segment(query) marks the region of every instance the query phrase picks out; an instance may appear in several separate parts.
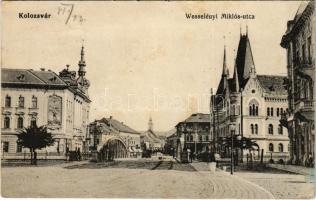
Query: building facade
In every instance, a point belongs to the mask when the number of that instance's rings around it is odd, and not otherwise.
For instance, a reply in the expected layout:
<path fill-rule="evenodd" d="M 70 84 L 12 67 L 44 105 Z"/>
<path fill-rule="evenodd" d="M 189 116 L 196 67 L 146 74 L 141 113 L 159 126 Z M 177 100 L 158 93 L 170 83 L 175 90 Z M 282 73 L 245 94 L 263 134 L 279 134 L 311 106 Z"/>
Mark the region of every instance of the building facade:
<path fill-rule="evenodd" d="M 288 94 L 289 112 L 285 113 L 283 119 L 283 123 L 286 128 L 288 128 L 290 140 L 290 163 L 308 166 L 314 166 L 315 154 L 315 135 L 314 118 L 315 114 L 314 107 L 315 95 L 314 91 L 315 77 L 315 57 L 314 53 L 315 45 L 315 27 L 312 25 L 315 24 L 314 5 L 314 1 L 302 2 L 293 20 L 288 21 L 286 32 L 282 38 L 281 42 L 281 46 L 287 50 L 287 66 L 289 83 L 288 84 Z"/>
<path fill-rule="evenodd" d="M 140 139 L 141 137 L 141 146 L 142 146 L 144 150 L 157 151 L 162 151 L 164 147 L 164 142 L 163 138 L 160 137 L 154 132 L 153 127 L 153 122 L 151 116 L 148 122 L 148 130 L 142 133 L 141 134 Z"/>
<path fill-rule="evenodd" d="M 229 156 L 229 152 L 223 147 L 218 144 L 222 137 L 231 137 L 231 130 L 237 135 L 253 139 L 259 146 L 260 151 L 254 151 L 242 150 L 241 156 L 245 158 L 247 154 L 252 154 L 253 158 L 259 159 L 259 154 L 263 148 L 264 153 L 263 156 L 265 160 L 270 160 L 283 162 L 287 160 L 289 155 L 288 150 L 289 141 L 287 129 L 281 126 L 279 121 L 282 114 L 288 109 L 287 94 L 285 86 L 286 77 L 281 76 L 263 75 L 257 75 L 250 44 L 248 33 L 245 34 L 241 34 L 235 61 L 233 76 L 230 78 L 228 67 L 226 63 L 226 50 L 224 47 L 224 52 L 222 76 L 216 92 L 211 94 L 210 115 L 212 150 L 217 152 L 224 156 Z"/>
<path fill-rule="evenodd" d="M 134 130 L 128 126 L 110 116 L 109 118 L 103 118 L 99 120 L 96 120 L 89 125 L 90 135 L 93 137 L 92 142 L 93 150 L 98 154 L 98 158 L 95 158 L 99 161 L 103 161 L 110 160 L 118 158 L 126 158 L 128 157 L 133 158 L 138 158 L 142 156 L 142 152 L 140 142 L 140 133 Z"/>
<path fill-rule="evenodd" d="M 21 156 L 24 152 L 28 152 L 28 149 L 24 149 L 17 144 L 17 135 L 23 128 L 35 125 L 40 126 L 47 126 L 49 132 L 51 132 L 56 140 L 55 144 L 39 151 L 39 158 L 42 152 L 46 152 L 46 154 L 64 157 L 68 151 L 72 151 L 78 149 L 82 152 L 88 149 L 88 130 L 90 103 L 91 102 L 88 95 L 89 81 L 85 78 L 86 68 L 84 57 L 84 49 L 82 46 L 81 53 L 81 58 L 79 64 L 78 77 L 75 71 L 69 71 L 69 66 L 57 75 L 54 71 L 42 69 L 38 71 L 30 69 L 15 69 L 1 68 L 1 99 L 2 115 L 1 132 L 2 158 L 8 158 Z"/>
<path fill-rule="evenodd" d="M 210 142 L 210 119 L 209 114 L 198 113 L 194 113 L 196 114 L 193 114 L 185 120 L 177 124 L 176 127 L 178 140 L 176 148 L 176 156 L 179 160 L 182 152 L 187 150 L 189 149 L 192 154 L 193 155 L 197 156 L 202 153 L 208 151 Z"/>

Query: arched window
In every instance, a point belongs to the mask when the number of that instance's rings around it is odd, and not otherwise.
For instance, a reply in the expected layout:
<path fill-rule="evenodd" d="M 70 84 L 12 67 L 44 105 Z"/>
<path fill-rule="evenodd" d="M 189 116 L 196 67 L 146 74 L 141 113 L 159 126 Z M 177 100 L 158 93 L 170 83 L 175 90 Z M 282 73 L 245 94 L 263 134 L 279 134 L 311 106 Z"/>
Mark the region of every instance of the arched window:
<path fill-rule="evenodd" d="M 188 141 L 193 141 L 193 135 L 190 135 L 190 140 Z"/>
<path fill-rule="evenodd" d="M 33 96 L 32 99 L 32 108 L 37 108 L 37 97 Z"/>
<path fill-rule="evenodd" d="M 258 134 L 258 124 L 255 124 L 255 134 Z"/>
<path fill-rule="evenodd" d="M 208 141 L 209 141 L 209 137 L 210 136 L 206 135 L 205 140 Z"/>
<path fill-rule="evenodd" d="M 24 108 L 24 97 L 20 95 L 19 97 L 19 101 L 18 104 L 20 108 Z"/>
<path fill-rule="evenodd" d="M 254 126 L 255 125 L 251 124 L 251 133 L 254 134 Z"/>
<path fill-rule="evenodd" d="M 282 135 L 283 133 L 283 128 L 281 124 L 279 124 L 278 129 L 278 134 Z"/>
<path fill-rule="evenodd" d="M 283 152 L 283 145 L 284 144 L 280 143 L 279 142 L 278 147 L 279 152 Z"/>
<path fill-rule="evenodd" d="M 199 136 L 199 141 L 202 141 L 203 139 L 202 135 Z"/>
<path fill-rule="evenodd" d="M 11 107 L 11 97 L 7 95 L 5 98 L 5 107 Z"/>
<path fill-rule="evenodd" d="M 23 128 L 23 119 L 20 115 L 20 117 L 18 117 L 18 123 L 17 128 Z"/>
<path fill-rule="evenodd" d="M 278 107 L 277 110 L 277 117 L 281 114 L 279 113 L 280 111 Z"/>
<path fill-rule="evenodd" d="M 252 116 L 258 116 L 258 108 L 259 104 L 256 100 L 252 99 L 249 104 L 249 115 Z"/>
<path fill-rule="evenodd" d="M 5 118 L 4 116 L 4 127 L 5 129 L 9 129 L 10 127 L 10 119 L 7 115 Z"/>
<path fill-rule="evenodd" d="M 281 115 L 283 114 L 283 108 L 280 109 Z"/>
<path fill-rule="evenodd" d="M 270 116 L 270 109 L 271 108 L 267 107 L 267 116 Z"/>
<path fill-rule="evenodd" d="M 268 128 L 268 132 L 269 134 L 273 134 L 273 125 L 271 124 L 269 124 Z"/>
<path fill-rule="evenodd" d="M 272 106 L 270 109 L 270 115 L 273 116 L 274 115 Z"/>
<path fill-rule="evenodd" d="M 269 151 L 272 152 L 274 151 L 274 148 L 272 143 L 270 143 L 269 146 Z"/>
<path fill-rule="evenodd" d="M 30 126 L 32 127 L 36 127 L 37 125 L 36 118 L 33 117 L 31 120 Z"/>

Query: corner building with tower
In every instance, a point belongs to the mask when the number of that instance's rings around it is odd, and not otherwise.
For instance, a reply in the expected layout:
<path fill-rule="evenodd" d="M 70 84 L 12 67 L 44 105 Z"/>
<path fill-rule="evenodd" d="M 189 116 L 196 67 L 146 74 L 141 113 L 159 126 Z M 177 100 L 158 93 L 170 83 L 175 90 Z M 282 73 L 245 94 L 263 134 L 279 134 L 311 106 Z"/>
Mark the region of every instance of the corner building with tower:
<path fill-rule="evenodd" d="M 42 70 L 1 68 L 1 115 L 2 113 L 1 121 L 1 143 L 2 159 L 24 158 L 30 150 L 23 148 L 17 144 L 17 136 L 23 128 L 36 125 L 39 126 L 45 125 L 52 134 L 55 139 L 55 144 L 44 149 L 38 150 L 38 159 L 46 158 L 63 159 L 68 151 L 80 150 L 82 152 L 88 151 L 89 141 L 89 134 L 88 127 L 89 119 L 90 101 L 88 91 L 90 84 L 86 77 L 86 65 L 84 57 L 84 47 L 82 47 L 78 73 L 69 69 L 69 65 L 58 74 L 50 70 L 40 69 Z"/>
<path fill-rule="evenodd" d="M 212 90 L 210 108 L 210 136 L 212 149 L 217 152 L 223 157 L 230 157 L 230 150 L 220 145 L 219 141 L 225 137 L 230 137 L 232 130 L 235 135 L 250 138 L 258 144 L 260 151 L 256 151 L 242 150 L 238 151 L 238 158 L 246 159 L 246 155 L 251 155 L 254 160 L 260 159 L 263 149 L 263 159 L 266 161 L 271 159 L 275 162 L 286 162 L 289 157 L 289 141 L 287 129 L 280 124 L 281 115 L 288 109 L 287 91 L 285 85 L 287 77 L 283 76 L 267 75 L 257 75 L 247 30 L 247 34 L 240 34 L 240 38 L 236 58 L 234 64 L 233 76 L 230 78 L 228 67 L 226 61 L 226 47 L 224 47 L 223 65 L 221 79 L 215 94 Z"/>

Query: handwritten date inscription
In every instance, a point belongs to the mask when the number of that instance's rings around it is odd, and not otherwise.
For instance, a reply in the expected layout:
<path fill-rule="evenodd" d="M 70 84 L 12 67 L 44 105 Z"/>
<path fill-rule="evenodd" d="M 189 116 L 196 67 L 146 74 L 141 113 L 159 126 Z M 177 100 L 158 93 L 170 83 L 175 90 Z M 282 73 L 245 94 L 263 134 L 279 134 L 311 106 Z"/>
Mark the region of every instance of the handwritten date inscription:
<path fill-rule="evenodd" d="M 61 3 L 61 6 L 58 7 L 58 11 L 57 14 L 60 15 L 66 16 L 65 23 L 66 25 L 72 22 L 77 22 L 81 24 L 87 20 L 83 17 L 83 16 L 76 13 L 75 14 L 74 7 L 75 7 L 74 4 L 71 4 Z"/>

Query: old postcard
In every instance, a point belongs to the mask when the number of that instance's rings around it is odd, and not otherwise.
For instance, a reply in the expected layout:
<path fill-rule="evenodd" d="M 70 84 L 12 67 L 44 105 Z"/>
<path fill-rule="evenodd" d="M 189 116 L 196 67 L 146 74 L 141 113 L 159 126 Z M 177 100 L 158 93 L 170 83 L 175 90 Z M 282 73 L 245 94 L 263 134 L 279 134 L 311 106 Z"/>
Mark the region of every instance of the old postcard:
<path fill-rule="evenodd" d="M 228 199 L 312 199 L 315 195 L 315 126 L 314 122 L 315 82 L 315 24 L 314 1 L 79 1 L 3 1 L 1 9 L 1 197 L 36 198 L 111 198 Z"/>

